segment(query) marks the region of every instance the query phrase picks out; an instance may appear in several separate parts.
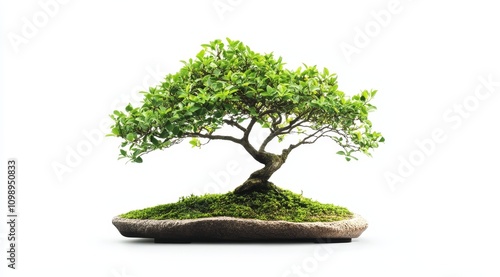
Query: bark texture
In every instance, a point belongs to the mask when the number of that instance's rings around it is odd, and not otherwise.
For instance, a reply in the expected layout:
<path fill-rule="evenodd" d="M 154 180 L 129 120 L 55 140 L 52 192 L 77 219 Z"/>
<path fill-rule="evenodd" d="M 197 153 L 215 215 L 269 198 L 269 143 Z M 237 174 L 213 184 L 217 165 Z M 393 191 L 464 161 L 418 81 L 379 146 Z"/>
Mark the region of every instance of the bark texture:
<path fill-rule="evenodd" d="M 257 160 L 264 164 L 264 167 L 252 173 L 246 181 L 241 185 L 237 187 L 234 191 L 235 194 L 245 194 L 250 193 L 256 191 L 261 192 L 265 192 L 271 190 L 276 190 L 276 188 L 273 184 L 269 182 L 270 177 L 285 163 L 287 156 L 287 152 L 284 152 L 280 155 L 273 154 L 265 152 L 261 152 L 263 153 L 259 153 L 261 157 Z"/>

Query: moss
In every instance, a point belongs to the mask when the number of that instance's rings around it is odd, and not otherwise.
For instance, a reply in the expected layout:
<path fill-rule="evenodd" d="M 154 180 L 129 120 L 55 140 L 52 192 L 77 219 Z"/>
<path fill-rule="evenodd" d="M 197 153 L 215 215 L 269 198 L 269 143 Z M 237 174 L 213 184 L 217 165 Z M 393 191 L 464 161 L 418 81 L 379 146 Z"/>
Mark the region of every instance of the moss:
<path fill-rule="evenodd" d="M 127 213 L 120 215 L 122 218 L 137 219 L 154 219 L 158 220 L 167 219 L 194 219 L 199 218 L 225 216 L 241 218 L 248 218 L 266 220 L 282 220 L 296 222 L 335 221 L 351 218 L 352 214 L 348 209 L 331 204 L 323 204 L 287 190 L 279 189 L 266 192 L 254 192 L 244 195 L 237 195 L 232 192 L 224 194 L 208 194 L 200 196 L 193 195 L 186 197 L 181 197 L 178 202 L 161 205 L 144 209 L 131 211 Z"/>

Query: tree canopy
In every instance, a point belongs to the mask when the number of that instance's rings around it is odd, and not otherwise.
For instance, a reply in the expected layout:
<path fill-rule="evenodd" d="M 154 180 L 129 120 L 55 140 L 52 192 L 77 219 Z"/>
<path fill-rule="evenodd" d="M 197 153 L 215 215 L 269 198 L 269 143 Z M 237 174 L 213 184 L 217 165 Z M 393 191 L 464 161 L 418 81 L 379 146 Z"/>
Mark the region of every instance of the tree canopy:
<path fill-rule="evenodd" d="M 256 53 L 239 41 L 227 39 L 227 43 L 217 40 L 202 45 L 202 50 L 192 59 L 183 62 L 183 66 L 176 74 L 168 74 L 162 83 L 145 91 L 142 106 L 134 107 L 129 104 L 124 111 L 115 111 L 111 116 L 115 123 L 112 127 L 112 135 L 124 138 L 120 151 L 120 157 L 129 159 L 134 162 L 143 162 L 142 156 L 152 151 L 170 147 L 189 137 L 192 146 L 199 147 L 211 140 L 224 140 L 242 145 L 252 157 L 266 166 L 279 160 L 282 162 L 273 172 L 284 162 L 291 151 L 301 145 L 314 143 L 321 138 L 328 138 L 340 146 L 338 153 L 348 160 L 355 158 L 352 154 L 358 152 L 370 155 L 370 150 L 377 147 L 384 139 L 380 133 L 372 130 L 372 124 L 368 117 L 368 113 L 376 109 L 370 102 L 377 92 L 376 90 L 364 90 L 350 97 L 338 89 L 336 74 L 330 72 L 325 68 L 320 72 L 316 66 L 305 65 L 294 70 L 287 69 L 281 57 L 275 58 L 273 53 L 264 54 Z M 258 145 L 250 145 L 249 136 L 256 124 L 269 130 L 269 135 Z M 267 151 L 268 144 L 275 139 L 280 142 L 289 136 L 295 140 L 284 146 L 282 153 L 271 153 Z M 228 126 L 238 129 L 241 133 L 238 137 L 221 133 L 222 126 Z"/>

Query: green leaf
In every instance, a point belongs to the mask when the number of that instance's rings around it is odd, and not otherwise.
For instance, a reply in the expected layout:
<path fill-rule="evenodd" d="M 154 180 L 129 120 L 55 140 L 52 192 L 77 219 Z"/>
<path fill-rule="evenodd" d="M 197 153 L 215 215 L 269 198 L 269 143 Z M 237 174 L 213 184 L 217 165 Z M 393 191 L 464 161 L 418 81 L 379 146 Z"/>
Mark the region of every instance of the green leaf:
<path fill-rule="evenodd" d="M 172 131 L 174 126 L 173 125 L 171 122 L 167 122 L 165 126 L 166 130 L 168 130 L 170 132 Z"/>
<path fill-rule="evenodd" d="M 157 146 L 161 143 L 153 136 L 152 137 L 151 135 L 150 140 L 153 144 L 153 145 Z"/>
<path fill-rule="evenodd" d="M 142 157 L 138 156 L 140 157 L 136 157 L 133 161 L 137 163 L 142 163 L 143 161 Z"/>
<path fill-rule="evenodd" d="M 169 132 L 169 131 L 165 129 L 166 130 L 164 130 L 160 133 L 159 137 L 164 139 L 168 138 L 170 133 Z"/>
<path fill-rule="evenodd" d="M 368 91 L 364 90 L 366 91 L 363 91 L 362 95 L 364 99 L 364 100 L 368 100 L 369 98 Z"/>
<path fill-rule="evenodd" d="M 347 154 L 343 151 L 340 151 L 336 152 L 336 154 L 345 156 Z"/>
<path fill-rule="evenodd" d="M 204 56 L 206 51 L 204 49 L 200 51 L 196 56 L 198 59 L 202 60 Z"/>
<path fill-rule="evenodd" d="M 115 127 L 113 128 L 112 129 L 112 134 L 116 135 L 117 136 L 121 135 L 120 134 L 120 129 L 116 127 Z"/>
<path fill-rule="evenodd" d="M 178 126 L 174 126 L 172 129 L 172 133 L 175 137 L 176 136 L 179 134 L 179 127 Z"/>
<path fill-rule="evenodd" d="M 125 109 L 128 113 L 129 112 L 133 110 L 133 106 L 132 108 L 131 104 L 128 104 Z"/>
<path fill-rule="evenodd" d="M 193 138 L 188 142 L 192 145 L 193 149 L 195 147 L 200 147 L 201 145 L 201 143 L 198 138 Z"/>
<path fill-rule="evenodd" d="M 127 156 L 127 152 L 125 150 L 121 149 L 120 150 L 120 154 L 123 156 Z"/>
<path fill-rule="evenodd" d="M 127 133 L 126 139 L 129 141 L 133 141 L 137 138 L 137 134 L 133 133 L 129 133 L 128 135 Z"/>

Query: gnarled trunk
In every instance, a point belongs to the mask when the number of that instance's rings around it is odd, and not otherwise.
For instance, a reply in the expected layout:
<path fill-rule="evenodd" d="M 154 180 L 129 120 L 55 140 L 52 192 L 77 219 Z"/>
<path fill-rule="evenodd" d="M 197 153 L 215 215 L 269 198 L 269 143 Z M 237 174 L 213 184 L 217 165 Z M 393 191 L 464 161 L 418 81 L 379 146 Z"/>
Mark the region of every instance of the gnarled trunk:
<path fill-rule="evenodd" d="M 262 157 L 261 159 L 264 165 L 264 167 L 252 173 L 246 181 L 241 185 L 237 187 L 234 191 L 235 194 L 244 194 L 249 193 L 254 191 L 265 192 L 276 188 L 273 184 L 268 181 L 274 172 L 275 172 L 283 165 L 286 160 L 287 154 L 278 155 L 269 153 L 262 153 Z"/>

